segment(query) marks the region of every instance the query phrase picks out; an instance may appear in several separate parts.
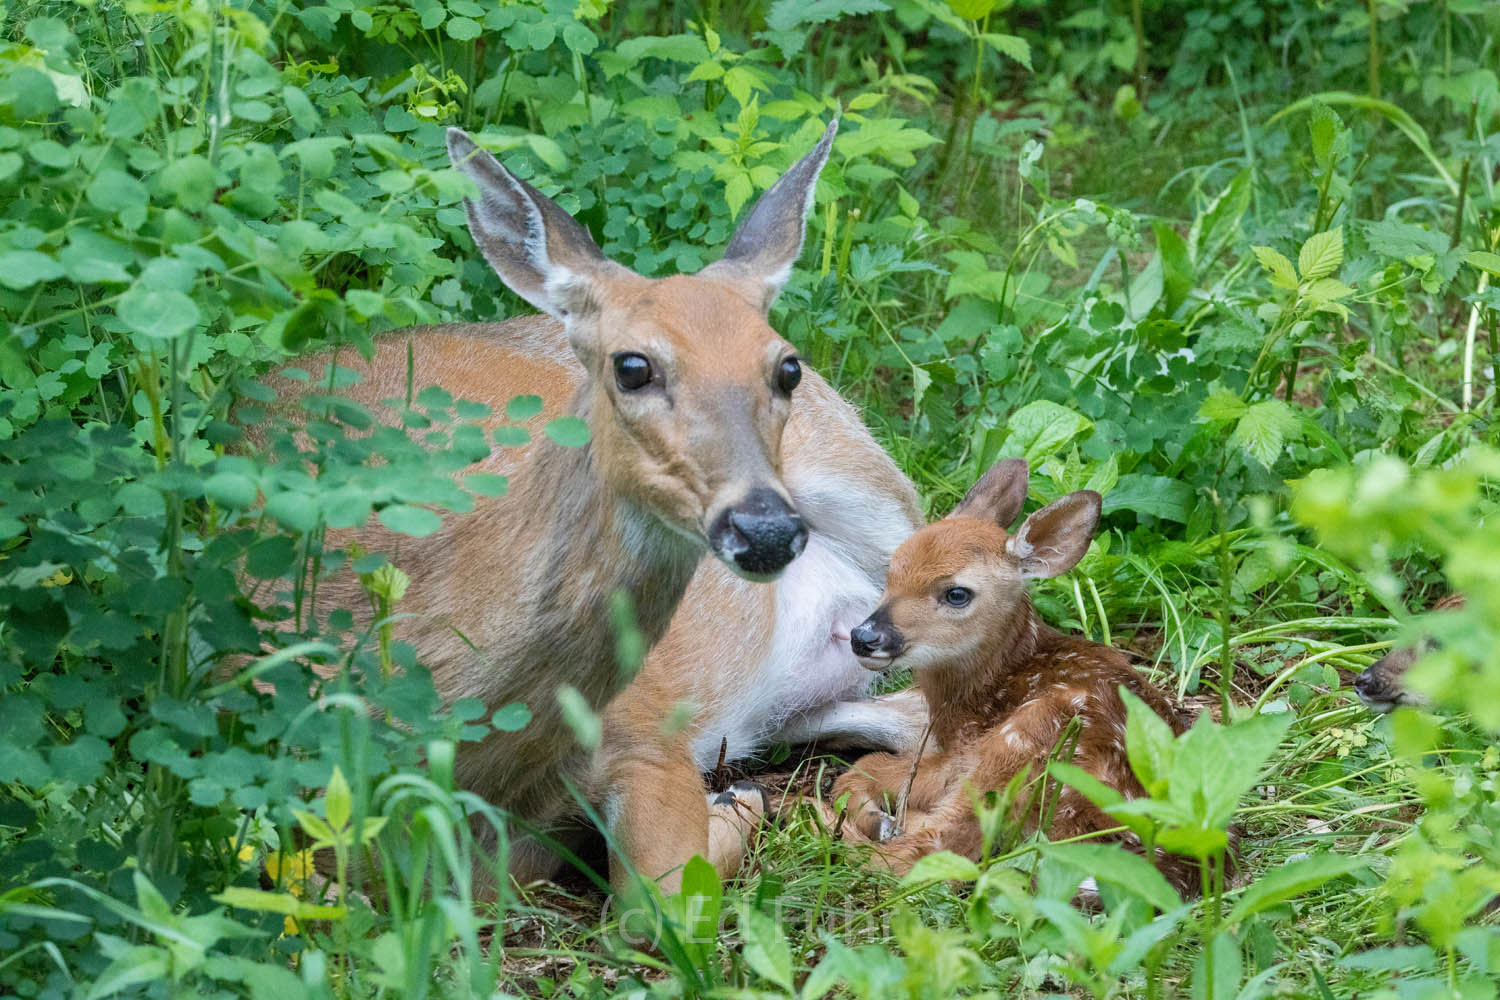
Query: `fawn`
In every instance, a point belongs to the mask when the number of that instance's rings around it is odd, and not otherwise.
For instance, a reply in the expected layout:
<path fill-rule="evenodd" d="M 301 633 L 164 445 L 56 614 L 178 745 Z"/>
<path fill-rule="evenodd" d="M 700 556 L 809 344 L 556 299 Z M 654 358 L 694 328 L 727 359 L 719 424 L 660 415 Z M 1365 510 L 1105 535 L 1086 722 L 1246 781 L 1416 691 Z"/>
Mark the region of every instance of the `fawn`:
<path fill-rule="evenodd" d="M 1118 688 L 1130 690 L 1180 734 L 1185 726 L 1166 697 L 1138 674 L 1122 651 L 1058 632 L 1040 620 L 1025 591 L 1027 579 L 1057 576 L 1072 568 L 1087 552 L 1100 515 L 1102 498 L 1091 490 L 1072 492 L 1032 514 L 1013 535 L 1007 531 L 1027 497 L 1028 467 L 1023 460 L 998 462 L 971 490 L 950 515 L 919 530 L 896 551 L 881 605 L 852 635 L 853 650 L 872 671 L 907 664 L 930 706 L 935 751 L 864 756 L 835 783 L 835 798 L 848 794 L 847 813 L 854 838 L 878 842 L 876 858 L 899 874 L 929 853 L 944 849 L 978 860 L 984 838 L 971 795 L 1004 790 L 1019 773 L 1039 780 L 1071 719 L 1081 722 L 1072 762 L 1129 798 L 1146 794 L 1128 764 L 1125 747 L 1126 713 Z M 1047 834 L 1055 840 L 1118 828 L 1119 824 L 1076 790 L 1066 786 L 1058 795 Z M 1168 879 L 1185 891 L 1197 885 L 1197 868 L 1178 858 L 1162 855 L 1154 859 Z M 903 820 L 891 814 L 892 805 L 909 784 Z M 1015 817 L 1034 826 L 1035 817 Z"/>
<path fill-rule="evenodd" d="M 597 711 L 631 680 L 618 666 L 611 603 L 618 591 L 630 596 L 639 630 L 652 646 L 674 627 L 678 654 L 647 670 L 722 671 L 725 658 L 697 654 L 732 622 L 759 621 L 783 636 L 800 624 L 779 622 L 773 581 L 808 547 L 842 553 L 827 594 L 871 591 L 895 546 L 914 525 L 915 496 L 852 410 L 768 324 L 768 312 L 802 250 L 806 216 L 836 133 L 837 122 L 746 213 L 721 259 L 695 274 L 649 279 L 605 258 L 585 228 L 539 190 L 512 174 L 459 129 L 447 134 L 451 163 L 476 186 L 465 202 L 473 241 L 504 283 L 545 315 L 400 331 L 378 337 L 373 360 L 338 358 L 363 379 L 343 392 L 364 405 L 405 397 L 409 385 L 440 384 L 456 397 L 488 404 L 487 435 L 501 424 L 507 401 L 524 392 L 543 396 L 543 411 L 528 422 L 531 444 L 492 452 L 476 469 L 509 477 L 507 496 L 478 499 L 467 516 L 444 515 L 442 528 L 423 539 L 394 535 L 372 520 L 356 530 L 330 533 L 330 542 L 388 554 L 411 578 L 395 635 L 413 646 L 446 701 L 477 697 L 491 710 L 517 700 L 528 704 L 533 720 L 518 733 L 496 732 L 460 746 L 455 772 L 461 784 L 531 823 L 551 823 L 573 806 L 563 777 L 587 778 L 589 758 L 563 722 L 555 691 L 569 684 Z M 669 775 L 691 793 L 684 817 L 665 823 L 708 834 L 702 779 L 675 765 Z M 547 421 L 566 412 L 586 420 L 592 440 L 585 448 L 563 448 L 540 433 Z M 511 874 L 522 880 L 548 872 L 554 860 L 532 840 L 512 842 Z M 629 842 L 648 843 L 663 824 L 660 809 L 614 809 Z M 319 585 L 326 606 L 360 609 L 366 603 L 353 574 L 340 574 Z M 648 803 L 661 776 L 640 767 L 616 783 L 637 789 L 628 799 Z M 323 387 L 272 376 L 284 405 Z M 867 515 L 880 522 L 875 539 L 860 538 Z M 674 707 L 656 704 L 639 714 L 667 719 Z M 697 572 L 705 551 L 716 557 L 706 577 Z M 691 832 L 682 835 L 689 852 L 706 849 Z M 843 682 L 843 695 L 863 693 Z"/>

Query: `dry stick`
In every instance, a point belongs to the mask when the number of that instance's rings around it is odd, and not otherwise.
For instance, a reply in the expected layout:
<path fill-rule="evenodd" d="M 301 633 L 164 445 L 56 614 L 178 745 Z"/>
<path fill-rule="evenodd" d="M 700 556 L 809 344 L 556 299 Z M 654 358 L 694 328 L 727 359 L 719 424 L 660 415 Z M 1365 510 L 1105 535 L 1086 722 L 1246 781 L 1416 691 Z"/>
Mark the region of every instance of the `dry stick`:
<path fill-rule="evenodd" d="M 917 771 L 931 732 L 933 722 L 930 718 L 902 790 L 898 798 L 896 809 L 896 819 L 898 828 L 904 828 L 906 817 L 907 804 Z"/>

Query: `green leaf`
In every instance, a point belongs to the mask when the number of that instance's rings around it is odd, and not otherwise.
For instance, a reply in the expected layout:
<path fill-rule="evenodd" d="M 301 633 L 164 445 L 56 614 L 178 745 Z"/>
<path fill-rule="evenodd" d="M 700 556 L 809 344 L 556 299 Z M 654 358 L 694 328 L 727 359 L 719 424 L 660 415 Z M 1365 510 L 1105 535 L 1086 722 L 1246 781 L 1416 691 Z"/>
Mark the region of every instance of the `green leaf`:
<path fill-rule="evenodd" d="M 1047 400 L 1038 400 L 1024 406 L 1012 414 L 1008 422 L 1010 433 L 1001 450 L 1001 457 L 1024 457 L 1034 469 L 1079 435 L 1092 428 L 1092 421 L 1068 408 Z"/>
<path fill-rule="evenodd" d="M 775 0 L 766 15 L 766 25 L 772 32 L 785 32 L 804 25 L 827 23 L 845 18 L 890 10 L 889 5 L 882 0 Z"/>
<path fill-rule="evenodd" d="M 237 509 L 247 509 L 253 506 L 258 496 L 258 489 L 254 481 L 246 475 L 232 472 L 220 472 L 209 477 L 204 483 L 204 491 L 206 496 L 222 506 Z"/>
<path fill-rule="evenodd" d="M 762 978 L 790 993 L 794 991 L 791 951 L 781 927 L 769 917 L 746 903 L 739 908 L 739 931 L 744 942 L 742 954 L 747 965 Z"/>
<path fill-rule="evenodd" d="M 352 813 L 352 793 L 350 787 L 339 766 L 335 764 L 326 790 L 324 800 L 326 817 L 333 830 L 340 831 L 348 827 Z"/>
<path fill-rule="evenodd" d="M 51 256 L 32 250 L 13 250 L 0 255 L 0 283 L 11 289 L 19 291 L 40 283 L 61 277 L 64 272 L 62 264 Z"/>
<path fill-rule="evenodd" d="M 1157 868 L 1141 856 L 1115 844 L 1093 843 L 1045 844 L 1042 853 L 1093 876 L 1099 882 L 1114 885 L 1147 902 L 1162 912 L 1169 912 L 1182 905 L 1182 899 Z"/>
<path fill-rule="evenodd" d="M 1241 448 L 1260 465 L 1269 469 L 1280 455 L 1287 439 L 1300 433 L 1301 423 L 1297 415 L 1284 400 L 1268 399 L 1249 406 L 1239 420 L 1228 441 L 1231 446 Z"/>
<path fill-rule="evenodd" d="M 433 511 L 425 508 L 407 504 L 392 504 L 381 509 L 378 514 L 379 519 L 389 530 L 414 537 L 424 537 L 441 529 L 442 521 L 439 515 Z"/>
<path fill-rule="evenodd" d="M 602 739 L 602 720 L 579 691 L 570 685 L 560 685 L 556 692 L 556 697 L 562 711 L 564 721 L 572 731 L 578 743 L 587 750 L 597 749 Z"/>
<path fill-rule="evenodd" d="M 1236 923 L 1292 898 L 1303 894 L 1335 878 L 1349 874 L 1367 865 L 1361 857 L 1330 854 L 1318 855 L 1286 864 L 1259 875 L 1248 886 L 1227 917 L 1228 922 Z"/>
<path fill-rule="evenodd" d="M 503 732 L 516 732 L 525 728 L 531 722 L 532 714 L 525 704 L 518 702 L 514 702 L 502 707 L 494 713 L 491 721 L 494 728 Z"/>
<path fill-rule="evenodd" d="M 482 496 L 493 498 L 501 497 L 507 492 L 508 486 L 507 476 L 489 473 L 472 473 L 465 476 L 463 480 L 464 486 L 471 491 Z"/>
<path fill-rule="evenodd" d="M 1126 510 L 1180 523 L 1186 523 L 1194 494 L 1191 486 L 1179 479 L 1138 473 L 1129 473 L 1119 477 L 1115 487 L 1104 496 L 1103 513 L 1107 514 L 1120 510 Z"/>
<path fill-rule="evenodd" d="M 1224 389 L 1220 389 L 1209 395 L 1200 406 L 1198 416 L 1208 420 L 1223 421 L 1236 420 L 1242 416 L 1248 407 L 1246 403 L 1236 394 Z"/>
<path fill-rule="evenodd" d="M 495 430 L 493 436 L 496 443 L 503 447 L 514 447 L 526 445 L 531 441 L 531 436 L 528 430 L 524 427 L 516 425 L 504 425 Z"/>
<path fill-rule="evenodd" d="M 1465 256 L 1465 261 L 1471 265 L 1487 272 L 1496 277 L 1500 277 L 1500 254 L 1483 251 L 1470 251 Z"/>
<path fill-rule="evenodd" d="M 1296 270 L 1289 259 L 1274 249 L 1266 246 L 1252 246 L 1252 250 L 1259 261 L 1269 274 L 1272 286 L 1290 290 L 1296 289 L 1299 283 Z"/>
<path fill-rule="evenodd" d="M 1163 269 L 1164 310 L 1168 316 L 1173 315 L 1195 285 L 1195 274 L 1186 241 L 1170 226 L 1163 222 L 1154 221 L 1152 227 Z"/>
<path fill-rule="evenodd" d="M 1177 751 L 1174 734 L 1170 726 L 1139 698 L 1127 690 L 1122 689 L 1120 694 L 1127 711 L 1125 739 L 1127 756 L 1133 771 L 1150 797 L 1161 797 L 1167 790 L 1167 782 Z"/>
<path fill-rule="evenodd" d="M 161 339 L 170 339 L 179 337 L 195 327 L 200 321 L 200 311 L 192 298 L 178 291 L 147 287 L 138 282 L 120 298 L 116 305 L 116 314 L 128 329 L 136 333 Z"/>
<path fill-rule="evenodd" d="M 444 26 L 446 33 L 452 38 L 459 41 L 470 41 L 480 36 L 481 30 L 480 23 L 468 17 L 449 17 Z"/>
<path fill-rule="evenodd" d="M 519 395 L 511 399 L 506 406 L 505 413 L 507 419 L 516 422 L 528 420 L 541 412 L 543 407 L 542 396 L 529 395 Z"/>
<path fill-rule="evenodd" d="M 949 851 L 939 851 L 920 858 L 902 880 L 902 885 L 911 885 L 940 880 L 958 880 L 968 882 L 976 881 L 981 873 L 977 864 L 971 860 Z"/>
<path fill-rule="evenodd" d="M 1336 113 L 1324 103 L 1318 102 L 1311 107 L 1309 119 L 1310 137 L 1314 160 L 1320 169 L 1326 171 L 1332 168 L 1335 141 L 1342 125 Z"/>
<path fill-rule="evenodd" d="M 229 887 L 211 897 L 218 902 L 238 908 L 286 915 L 298 920 L 330 920 L 343 918 L 347 912 L 343 905 L 323 905 L 306 902 L 289 893 L 276 893 L 243 887 Z"/>
<path fill-rule="evenodd" d="M 290 530 L 303 533 L 307 533 L 316 529 L 321 515 L 320 505 L 314 497 L 305 493 L 289 491 L 275 494 L 268 499 L 265 511 Z"/>
<path fill-rule="evenodd" d="M 959 17 L 972 21 L 979 21 L 992 12 L 997 5 L 997 0 L 946 0 L 949 9 Z"/>
<path fill-rule="evenodd" d="M 587 445 L 590 440 L 590 431 L 587 423 L 580 418 L 573 416 L 562 416 L 550 421 L 544 429 L 548 437 L 560 446 L 576 448 Z"/>
<path fill-rule="evenodd" d="M 980 36 L 981 40 L 995 50 L 1027 68 L 1032 69 L 1029 43 L 1022 37 L 1008 34 L 986 33 Z M 963 2 L 973 2 L 973 0 L 963 0 Z"/>
<path fill-rule="evenodd" d="M 723 888 L 717 873 L 712 864 L 699 855 L 693 855 L 683 869 L 680 889 L 684 935 L 687 944 L 692 947 L 705 959 L 710 955 L 719 935 L 719 922 L 722 909 Z"/>
<path fill-rule="evenodd" d="M 1343 245 L 1342 226 L 1312 235 L 1303 245 L 1299 253 L 1297 268 L 1301 275 L 1303 281 L 1312 281 L 1332 275 L 1343 263 Z"/>

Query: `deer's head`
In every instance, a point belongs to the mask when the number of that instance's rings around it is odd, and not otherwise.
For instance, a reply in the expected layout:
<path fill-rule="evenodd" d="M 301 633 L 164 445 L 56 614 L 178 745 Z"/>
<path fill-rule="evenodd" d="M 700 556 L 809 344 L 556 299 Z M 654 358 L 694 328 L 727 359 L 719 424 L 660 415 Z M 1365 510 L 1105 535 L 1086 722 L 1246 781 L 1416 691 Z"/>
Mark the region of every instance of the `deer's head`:
<path fill-rule="evenodd" d="M 454 166 L 476 182 L 478 194 L 466 201 L 470 231 L 482 253 L 509 288 L 561 322 L 587 380 L 577 411 L 591 424 L 591 458 L 615 493 L 705 546 L 741 576 L 762 580 L 776 577 L 806 544 L 807 530 L 781 480 L 781 435 L 802 371 L 794 349 L 768 325 L 768 312 L 801 251 L 807 211 L 837 128 L 834 122 L 814 149 L 765 193 L 737 229 L 723 258 L 697 273 L 650 280 L 606 258 L 583 227 L 550 199 L 500 165 L 460 130 L 450 129 L 447 142 Z"/>
<path fill-rule="evenodd" d="M 981 478 L 950 515 L 916 532 L 895 553 L 881 603 L 873 615 L 851 632 L 851 647 L 864 666 L 877 671 L 899 662 L 915 671 L 964 665 L 1033 624 L 1026 590 L 1029 579 L 1056 576 L 1072 568 L 1087 551 L 1102 509 L 1100 494 L 1087 490 L 1068 494 L 1030 515 L 1013 534 L 1007 530 L 1022 510 L 1027 495 L 1028 469 L 1024 460 L 1013 459 L 1000 462 Z"/>

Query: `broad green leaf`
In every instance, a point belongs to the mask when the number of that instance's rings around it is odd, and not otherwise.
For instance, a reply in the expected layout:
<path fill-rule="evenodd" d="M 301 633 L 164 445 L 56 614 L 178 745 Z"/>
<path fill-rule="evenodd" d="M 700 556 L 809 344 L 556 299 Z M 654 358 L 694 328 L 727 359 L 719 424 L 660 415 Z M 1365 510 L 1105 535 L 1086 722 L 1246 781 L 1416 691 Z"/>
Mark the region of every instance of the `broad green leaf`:
<path fill-rule="evenodd" d="M 32 250 L 12 250 L 0 255 L 0 283 L 14 290 L 23 290 L 36 284 L 56 279 L 64 274 L 63 265 L 54 257 Z"/>
<path fill-rule="evenodd" d="M 1092 843 L 1047 844 L 1042 849 L 1045 855 L 1079 869 L 1092 876 L 1099 882 L 1114 885 L 1145 901 L 1162 912 L 1169 912 L 1182 905 L 1182 900 L 1158 869 L 1144 858 L 1116 844 Z"/>
<path fill-rule="evenodd" d="M 747 965 L 762 978 L 789 992 L 794 991 L 791 951 L 781 927 L 769 917 L 746 903 L 739 908 L 739 931 L 744 942 L 742 953 Z"/>
<path fill-rule="evenodd" d="M 1319 855 L 1288 863 L 1258 875 L 1248 886 L 1227 917 L 1228 922 L 1236 923 L 1294 897 L 1312 890 L 1330 880 L 1353 872 L 1367 865 L 1361 857 L 1330 854 Z"/>
<path fill-rule="evenodd" d="M 1170 726 L 1134 694 L 1122 688 L 1120 694 L 1127 711 L 1125 738 L 1127 757 L 1136 776 L 1151 797 L 1160 797 L 1166 793 L 1166 785 L 1177 751 L 1174 735 Z"/>
<path fill-rule="evenodd" d="M 532 715 L 529 709 L 524 703 L 514 702 L 502 707 L 494 713 L 491 721 L 495 729 L 505 732 L 515 732 L 524 729 L 531 721 Z"/>
<path fill-rule="evenodd" d="M 1336 113 L 1324 103 L 1318 102 L 1311 107 L 1309 118 L 1310 139 L 1315 162 L 1321 170 L 1326 171 L 1330 169 L 1333 163 L 1334 144 L 1342 125 Z"/>
<path fill-rule="evenodd" d="M 1236 394 L 1224 389 L 1220 389 L 1209 395 L 1200 406 L 1198 415 L 1204 419 L 1220 421 L 1235 420 L 1242 416 L 1248 407 L 1246 403 Z"/>
<path fill-rule="evenodd" d="M 1301 422 L 1287 402 L 1272 398 L 1249 406 L 1239 420 L 1228 441 L 1231 446 L 1241 448 L 1263 467 L 1270 468 L 1280 455 L 1288 438 L 1300 433 Z"/>
<path fill-rule="evenodd" d="M 293 531 L 307 533 L 316 529 L 321 513 L 320 506 L 316 498 L 308 494 L 294 491 L 276 493 L 268 499 L 266 505 L 266 512 L 287 528 Z"/>
<path fill-rule="evenodd" d="M 1297 268 L 1301 275 L 1303 281 L 1312 281 L 1332 275 L 1343 263 L 1343 245 L 1342 226 L 1312 235 L 1303 245 L 1299 253 Z"/>
<path fill-rule="evenodd" d="M 980 21 L 994 10 L 997 4 L 997 0 L 946 0 L 948 6 L 957 16 L 973 21 Z"/>
<path fill-rule="evenodd" d="M 1167 315 L 1173 315 L 1195 285 L 1194 270 L 1186 242 L 1172 227 L 1162 222 L 1153 222 L 1152 227 L 1163 269 L 1163 288 L 1165 299 L 1164 307 Z"/>
<path fill-rule="evenodd" d="M 557 444 L 567 447 L 583 447 L 589 443 L 590 435 L 588 424 L 577 416 L 562 416 L 550 421 L 544 429 L 547 436 Z"/>
<path fill-rule="evenodd" d="M 200 320 L 200 312 L 192 297 L 174 290 L 153 288 L 137 283 L 120 298 L 115 307 L 117 317 L 133 332 L 161 339 L 169 339 L 179 337 L 195 327 Z"/>
<path fill-rule="evenodd" d="M 508 420 L 519 422 L 527 420 L 542 412 L 543 402 L 541 396 L 528 394 L 515 396 L 508 403 L 505 410 L 505 414 Z"/>
<path fill-rule="evenodd" d="M 1010 433 L 1001 449 L 1002 456 L 1024 457 L 1034 469 L 1065 445 L 1092 427 L 1092 421 L 1068 408 L 1047 400 L 1038 400 L 1024 406 L 1012 414 L 1008 422 Z"/>
<path fill-rule="evenodd" d="M 1483 251 L 1471 251 L 1465 255 L 1466 262 L 1489 273 L 1494 276 L 1500 277 L 1500 254 Z"/>
<path fill-rule="evenodd" d="M 1289 259 L 1274 249 L 1266 246 L 1252 246 L 1252 250 L 1261 264 L 1270 275 L 1271 284 L 1276 287 L 1292 290 L 1297 288 L 1299 282 L 1295 268 Z"/>
<path fill-rule="evenodd" d="M 910 885 L 939 880 L 956 880 L 971 882 L 979 878 L 980 870 L 977 864 L 971 860 L 948 851 L 940 851 L 921 857 L 901 881 L 905 885 Z"/>
<path fill-rule="evenodd" d="M 433 533 L 440 529 L 442 525 L 441 517 L 435 512 L 425 508 L 407 504 L 393 504 L 381 509 L 378 514 L 379 519 L 389 530 L 415 537 L 424 537 Z"/>
<path fill-rule="evenodd" d="M 701 955 L 708 955 L 718 940 L 723 893 L 723 888 L 714 866 L 701 856 L 695 854 L 683 868 L 681 883 L 681 898 L 685 943 L 697 947 Z"/>

